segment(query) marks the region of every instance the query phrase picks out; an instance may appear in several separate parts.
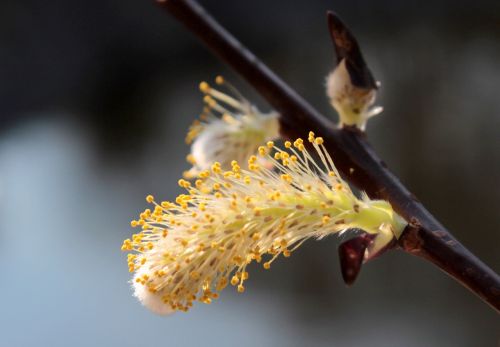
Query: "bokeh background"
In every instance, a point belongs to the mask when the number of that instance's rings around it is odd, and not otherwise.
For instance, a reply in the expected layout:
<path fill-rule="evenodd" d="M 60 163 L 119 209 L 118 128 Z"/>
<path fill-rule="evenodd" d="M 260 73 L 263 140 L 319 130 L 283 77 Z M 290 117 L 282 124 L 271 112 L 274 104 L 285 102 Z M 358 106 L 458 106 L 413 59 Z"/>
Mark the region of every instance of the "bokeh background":
<path fill-rule="evenodd" d="M 161 199 L 171 199 L 180 191 L 175 182 L 188 165 L 183 160 L 189 149 L 183 142 L 186 129 L 203 108 L 197 83 L 222 74 L 266 111 L 269 106 L 245 83 L 218 61 L 174 20 L 158 9 L 152 1 L 104 0 L 72 1 L 0 1 L 0 267 L 1 346 L 405 346 L 494 346 L 499 343 L 500 319 L 493 310 L 430 264 L 396 251 L 366 266 L 353 288 L 346 288 L 341 281 L 336 249 L 339 241 L 334 237 L 318 242 L 308 242 L 288 260 L 278 260 L 269 272 L 253 266 L 245 295 L 228 288 L 214 305 L 197 304 L 189 313 L 160 318 L 143 308 L 131 295 L 125 255 L 120 252 L 121 241 L 132 233 L 128 221 L 146 206 L 144 196 L 152 192 Z M 382 86 L 379 102 L 386 111 L 368 124 L 369 139 L 395 173 L 461 241 L 495 270 L 500 270 L 499 242 L 500 172 L 500 1 L 487 1 L 277 1 L 263 0 L 245 1 L 201 1 L 234 34 L 321 111 L 334 119 L 324 92 L 324 77 L 333 64 L 333 52 L 326 26 L 325 11 L 332 8 L 344 18 L 359 39 L 368 62 Z"/>

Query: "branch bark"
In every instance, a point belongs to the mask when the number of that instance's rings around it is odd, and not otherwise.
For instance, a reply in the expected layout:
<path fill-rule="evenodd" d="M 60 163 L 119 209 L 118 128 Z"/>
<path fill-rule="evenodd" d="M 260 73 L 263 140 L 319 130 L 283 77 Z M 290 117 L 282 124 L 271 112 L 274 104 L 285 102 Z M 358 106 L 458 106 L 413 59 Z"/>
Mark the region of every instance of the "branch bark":
<path fill-rule="evenodd" d="M 346 179 L 359 188 L 365 191 L 371 198 L 388 200 L 396 211 L 410 223 L 399 239 L 399 247 L 406 252 L 430 261 L 481 298 L 500 313 L 500 276 L 469 251 L 448 232 L 425 208 L 418 200 L 398 179 L 378 156 L 368 142 L 364 133 L 354 128 L 339 128 L 317 111 L 213 19 L 202 7 L 193 0 L 157 0 L 160 5 L 182 23 L 218 56 L 242 76 L 280 113 L 281 133 L 284 138 L 293 139 L 306 136 L 310 130 L 327 139 L 325 144 L 335 160 L 336 166 Z"/>

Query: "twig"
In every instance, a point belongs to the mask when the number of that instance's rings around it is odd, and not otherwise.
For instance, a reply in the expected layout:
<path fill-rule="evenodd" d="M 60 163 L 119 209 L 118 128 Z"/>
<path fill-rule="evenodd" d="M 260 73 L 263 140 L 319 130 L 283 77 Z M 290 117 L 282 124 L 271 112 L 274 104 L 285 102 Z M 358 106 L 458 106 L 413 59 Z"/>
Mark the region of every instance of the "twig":
<path fill-rule="evenodd" d="M 391 173 L 369 144 L 364 134 L 355 128 L 345 128 L 339 129 L 318 112 L 223 28 L 198 4 L 193 0 L 157 0 L 159 4 L 188 28 L 217 55 L 246 79 L 281 115 L 281 132 L 284 138 L 290 139 L 307 136 L 307 132 L 311 130 L 327 139 L 325 143 L 329 152 L 333 154 L 336 165 L 346 179 L 367 193 L 371 198 L 388 200 L 396 211 L 410 223 L 399 239 L 399 245 L 404 251 L 430 261 L 480 297 L 498 311 L 500 311 L 500 276 L 486 265 L 463 246 L 429 213 L 413 194 L 408 191 L 395 175 Z"/>

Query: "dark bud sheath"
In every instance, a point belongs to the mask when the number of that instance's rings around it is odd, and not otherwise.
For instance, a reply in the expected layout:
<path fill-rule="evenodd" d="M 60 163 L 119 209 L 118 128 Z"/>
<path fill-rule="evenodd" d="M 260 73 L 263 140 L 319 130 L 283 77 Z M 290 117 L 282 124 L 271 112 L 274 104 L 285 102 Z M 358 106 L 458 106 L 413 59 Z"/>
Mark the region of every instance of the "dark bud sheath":
<path fill-rule="evenodd" d="M 351 286 L 356 279 L 361 269 L 364 259 L 366 249 L 373 240 L 375 235 L 363 233 L 340 244 L 338 249 L 341 269 L 343 279 L 347 286 Z"/>
<path fill-rule="evenodd" d="M 348 28 L 334 12 L 328 10 L 327 14 L 328 24 L 330 33 L 335 49 L 337 59 L 336 66 L 345 58 L 346 66 L 353 85 L 359 88 L 366 89 L 377 89 L 378 86 L 362 55 L 360 48 L 356 39 Z"/>

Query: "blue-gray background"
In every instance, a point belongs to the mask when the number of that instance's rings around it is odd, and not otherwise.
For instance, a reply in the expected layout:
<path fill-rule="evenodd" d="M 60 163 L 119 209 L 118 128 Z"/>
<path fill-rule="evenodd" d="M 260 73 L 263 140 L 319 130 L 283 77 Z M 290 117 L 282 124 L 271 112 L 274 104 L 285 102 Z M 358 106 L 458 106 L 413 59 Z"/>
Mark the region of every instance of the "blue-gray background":
<path fill-rule="evenodd" d="M 131 295 L 125 257 L 119 250 L 122 240 L 132 234 L 128 223 L 145 205 L 144 196 L 150 192 L 163 199 L 172 199 L 179 190 L 175 181 L 188 166 L 183 160 L 189 149 L 183 141 L 186 128 L 203 108 L 197 82 L 222 73 L 265 110 L 268 106 L 245 83 L 209 54 L 191 35 L 149 1 L 101 0 L 77 1 L 25 1 L 3 0 L 0 4 L 0 284 L 0 346 L 398 346 L 494 346 L 498 343 L 500 319 L 489 307 L 428 263 L 395 251 L 366 266 L 354 288 L 347 289 L 340 280 L 335 237 L 305 245 L 289 259 L 277 261 L 270 272 L 253 266 L 245 295 L 228 288 L 214 305 L 197 304 L 190 313 L 159 318 L 140 306 Z M 332 49 L 325 22 L 325 9 L 333 9 L 340 13 L 359 38 L 370 66 L 383 85 L 379 101 L 386 110 L 368 125 L 370 141 L 397 175 L 457 237 L 494 269 L 499 270 L 500 140 L 500 3 L 496 1 L 269 1 L 211 1 L 202 1 L 218 19 L 323 113 L 335 117 L 324 95 L 324 77 L 332 65 Z"/>

